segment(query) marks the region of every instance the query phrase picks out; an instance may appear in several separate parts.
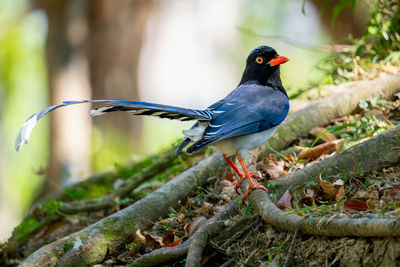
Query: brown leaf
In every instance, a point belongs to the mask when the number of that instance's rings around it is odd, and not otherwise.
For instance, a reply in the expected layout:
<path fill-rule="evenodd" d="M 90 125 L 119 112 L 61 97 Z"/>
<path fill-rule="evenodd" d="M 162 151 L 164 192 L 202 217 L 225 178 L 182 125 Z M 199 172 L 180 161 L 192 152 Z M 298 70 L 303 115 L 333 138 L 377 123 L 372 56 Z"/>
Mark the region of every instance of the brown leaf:
<path fill-rule="evenodd" d="M 166 246 L 167 247 L 174 247 L 180 244 L 183 238 L 183 237 L 179 239 Z"/>
<path fill-rule="evenodd" d="M 383 201 L 388 202 L 399 201 L 400 199 L 400 186 L 396 183 L 394 187 L 386 189 L 383 194 L 382 199 Z"/>
<path fill-rule="evenodd" d="M 298 156 L 298 159 L 315 159 L 321 156 L 322 155 L 329 153 L 331 150 L 339 148 L 340 144 L 343 140 L 342 139 L 338 139 L 338 140 L 331 141 L 323 144 L 318 145 L 312 148 L 307 148 L 301 151 Z"/>
<path fill-rule="evenodd" d="M 136 232 L 136 240 L 141 242 L 142 243 L 147 247 L 152 247 L 160 245 L 160 242 L 155 239 L 154 237 L 147 233 L 142 234 L 139 228 Z"/>
<path fill-rule="evenodd" d="M 316 206 L 315 199 L 315 195 L 316 195 L 314 190 L 309 188 L 304 184 L 303 184 L 295 190 L 292 194 L 292 203 L 294 208 L 299 209 L 297 208 L 302 208 L 308 206 Z"/>
<path fill-rule="evenodd" d="M 292 209 L 293 207 L 291 201 L 292 198 L 289 191 L 290 190 L 286 190 L 285 192 L 278 201 L 277 203 L 276 203 L 279 208 L 283 210 L 288 209 Z"/>
<path fill-rule="evenodd" d="M 344 186 L 345 185 L 341 185 L 336 193 L 335 199 L 337 202 L 341 200 L 345 197 Z"/>
<path fill-rule="evenodd" d="M 345 209 L 349 209 L 359 211 L 364 211 L 368 209 L 368 207 L 363 203 L 359 201 L 353 200 L 349 200 L 344 203 L 344 207 Z"/>
<path fill-rule="evenodd" d="M 295 162 L 299 159 L 297 157 L 292 154 L 289 154 L 287 155 L 283 157 L 282 156 L 282 160 L 287 162 L 290 163 Z"/>
<path fill-rule="evenodd" d="M 379 209 L 380 207 L 380 202 L 377 200 L 368 199 L 365 204 L 367 204 L 365 205 L 369 208 L 368 209 L 376 210 L 374 209 Z"/>
<path fill-rule="evenodd" d="M 320 135 L 320 140 L 324 141 L 325 143 L 333 141 L 338 139 L 330 132 L 328 132 L 326 128 L 320 127 L 314 127 L 310 132 L 311 135 L 315 137 L 317 137 L 321 134 L 324 133 L 321 137 Z"/>
<path fill-rule="evenodd" d="M 338 191 L 332 183 L 328 181 L 322 179 L 320 175 L 318 177 L 323 194 L 323 197 L 328 200 L 335 198 L 337 191 Z"/>
<path fill-rule="evenodd" d="M 165 235 L 164 236 L 161 241 L 161 245 L 163 246 L 167 246 L 175 241 L 175 239 L 177 239 L 174 232 L 169 232 Z"/>
<path fill-rule="evenodd" d="M 280 160 L 278 161 L 273 154 L 269 154 L 268 158 L 263 158 L 261 163 L 262 169 L 262 170 L 266 175 L 266 177 L 272 180 L 276 179 L 287 174 L 287 173 L 284 169 L 285 165 L 284 161 Z"/>
<path fill-rule="evenodd" d="M 321 177 L 319 174 L 318 179 L 320 183 L 320 186 L 322 190 L 322 195 L 324 199 L 328 200 L 332 200 L 339 201 L 344 198 L 345 194 L 344 189 L 344 184 L 343 180 L 339 179 L 334 183 L 324 180 Z"/>
<path fill-rule="evenodd" d="M 204 202 L 201 207 L 195 210 L 193 210 L 193 212 L 198 214 L 201 213 L 208 212 L 212 211 L 213 205 L 207 202 Z"/>
<path fill-rule="evenodd" d="M 354 199 L 360 200 L 364 202 L 368 200 L 379 200 L 379 194 L 378 190 L 374 189 L 369 189 L 368 191 L 362 190 L 357 191 L 353 198 Z"/>
<path fill-rule="evenodd" d="M 234 174 L 231 174 L 233 173 L 229 170 L 231 169 L 229 169 L 224 172 L 222 178 L 223 176 L 223 179 L 230 181 L 232 183 L 236 181 L 235 178 Z"/>

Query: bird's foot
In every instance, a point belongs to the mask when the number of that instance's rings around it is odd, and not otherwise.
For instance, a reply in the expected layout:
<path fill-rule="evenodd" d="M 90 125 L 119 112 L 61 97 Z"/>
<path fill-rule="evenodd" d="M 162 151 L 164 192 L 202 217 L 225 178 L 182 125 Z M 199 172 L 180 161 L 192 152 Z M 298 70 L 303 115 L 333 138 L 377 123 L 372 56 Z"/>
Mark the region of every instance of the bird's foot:
<path fill-rule="evenodd" d="M 259 189 L 263 190 L 268 193 L 268 189 L 265 188 L 262 184 L 258 184 L 250 183 L 248 188 L 243 195 L 242 201 L 243 200 L 244 200 L 248 197 L 249 193 L 255 189 Z"/>
<path fill-rule="evenodd" d="M 244 172 L 239 172 L 238 174 L 240 178 L 235 185 L 235 191 L 238 195 L 239 194 L 238 190 L 241 183 L 246 177 Z M 257 179 L 258 179 L 258 178 L 257 174 L 251 171 L 249 173 L 250 177 Z"/>

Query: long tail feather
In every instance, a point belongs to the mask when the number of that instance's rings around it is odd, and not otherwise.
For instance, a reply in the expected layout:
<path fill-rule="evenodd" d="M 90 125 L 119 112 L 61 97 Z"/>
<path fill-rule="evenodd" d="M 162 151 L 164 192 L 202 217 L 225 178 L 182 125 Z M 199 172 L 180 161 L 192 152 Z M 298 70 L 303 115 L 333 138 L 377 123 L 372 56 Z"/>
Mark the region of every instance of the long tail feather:
<path fill-rule="evenodd" d="M 48 113 L 58 108 L 74 104 L 89 103 L 100 103 L 112 106 L 101 107 L 90 111 L 90 115 L 97 116 L 116 111 L 124 111 L 133 113 L 135 115 L 141 115 L 154 116 L 162 118 L 174 119 L 184 121 L 194 120 L 203 121 L 207 121 L 211 119 L 211 113 L 206 110 L 196 110 L 158 104 L 142 102 L 118 100 L 85 100 L 81 101 L 65 101 L 61 104 L 51 106 L 35 114 L 28 118 L 21 128 L 17 136 L 15 143 L 15 150 L 20 151 L 23 145 L 28 143 L 30 135 L 34 127 L 40 119 Z"/>

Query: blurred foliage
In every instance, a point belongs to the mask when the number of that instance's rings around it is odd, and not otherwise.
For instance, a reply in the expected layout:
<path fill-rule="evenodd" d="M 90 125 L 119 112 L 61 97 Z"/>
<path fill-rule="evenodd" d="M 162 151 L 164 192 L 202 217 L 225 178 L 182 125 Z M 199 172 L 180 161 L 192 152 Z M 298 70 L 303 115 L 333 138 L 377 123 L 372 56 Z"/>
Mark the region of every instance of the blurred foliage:
<path fill-rule="evenodd" d="M 326 72 L 327 76 L 324 83 L 339 83 L 345 81 L 359 80 L 364 78 L 371 79 L 376 77 L 382 73 L 397 73 L 400 69 L 400 11 L 399 7 L 400 3 L 398 0 L 374 0 L 372 3 L 371 14 L 367 29 L 363 35 L 359 38 L 348 37 L 353 45 L 351 49 L 347 48 L 340 52 L 333 54 L 320 64 L 320 68 Z"/>
<path fill-rule="evenodd" d="M 46 164 L 48 132 L 48 126 L 46 122 L 33 133 L 33 138 L 36 138 L 37 146 L 26 149 L 24 153 L 16 153 L 14 147 L 15 138 L 19 128 L 27 117 L 35 110 L 48 104 L 47 97 L 46 75 L 44 57 L 44 47 L 47 24 L 42 12 L 28 12 L 28 1 L 24 0 L 0 1 L 0 127 L 0 165 L 0 173 L 1 177 L 0 182 L 0 201 L 5 201 L 8 209 L 12 211 L 15 216 L 21 216 L 31 203 L 35 190 L 44 178 L 35 172 Z"/>

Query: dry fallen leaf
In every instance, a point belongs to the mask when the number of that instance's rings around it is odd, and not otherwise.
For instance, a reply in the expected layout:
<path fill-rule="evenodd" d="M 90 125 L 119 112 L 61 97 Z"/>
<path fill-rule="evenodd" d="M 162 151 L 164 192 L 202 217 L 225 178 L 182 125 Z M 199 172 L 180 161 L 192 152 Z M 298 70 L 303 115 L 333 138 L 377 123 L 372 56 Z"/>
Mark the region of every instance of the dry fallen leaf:
<path fill-rule="evenodd" d="M 231 171 L 231 169 L 227 169 L 223 174 L 223 176 L 222 176 L 224 180 L 228 180 L 230 182 L 234 182 L 236 181 L 235 176 Z"/>
<path fill-rule="evenodd" d="M 289 154 L 287 155 L 283 157 L 282 156 L 282 160 L 287 162 L 289 163 L 296 162 L 298 159 L 295 155 L 291 154 Z"/>
<path fill-rule="evenodd" d="M 183 238 L 181 238 L 173 242 L 166 246 L 167 247 L 174 247 L 180 244 Z"/>
<path fill-rule="evenodd" d="M 322 179 L 320 174 L 318 177 L 322 191 L 324 199 L 328 200 L 332 200 L 339 201 L 344 198 L 345 195 L 344 190 L 344 184 L 343 180 L 340 179 L 333 183 L 330 182 Z"/>
<path fill-rule="evenodd" d="M 315 137 L 317 137 L 321 134 L 323 133 L 324 134 L 320 136 L 320 140 L 324 141 L 325 143 L 333 141 L 338 139 L 330 132 L 328 132 L 326 128 L 320 127 L 314 127 L 310 132 L 311 135 Z"/>
<path fill-rule="evenodd" d="M 273 154 L 269 154 L 268 158 L 263 158 L 261 164 L 262 168 L 262 172 L 266 174 L 265 176 L 269 179 L 272 180 L 276 179 L 287 174 L 287 172 L 283 169 L 285 168 L 285 164 L 283 160 L 276 160 L 275 156 Z"/>
<path fill-rule="evenodd" d="M 368 209 L 368 207 L 363 203 L 359 201 L 353 200 L 349 200 L 344 203 L 344 207 L 345 209 L 349 209 L 359 211 L 364 211 Z"/>
<path fill-rule="evenodd" d="M 160 243 L 161 240 L 156 240 L 156 238 L 151 235 L 147 233 L 142 234 L 139 228 L 136 232 L 136 241 L 138 241 L 142 243 L 147 247 L 152 247 L 160 245 L 161 241 Z"/>
<path fill-rule="evenodd" d="M 312 148 L 308 148 L 304 149 L 299 153 L 298 158 L 299 159 L 315 159 L 321 156 L 330 152 L 331 150 L 339 148 L 340 144 L 343 140 L 341 139 L 337 139 L 339 140 L 336 140 L 321 144 L 316 146 Z"/>
<path fill-rule="evenodd" d="M 400 187 L 398 183 L 394 184 L 393 183 L 393 187 L 386 189 L 383 194 L 382 199 L 383 201 L 388 202 L 399 201 L 400 199 Z"/>
<path fill-rule="evenodd" d="M 283 210 L 288 209 L 292 209 L 293 207 L 291 201 L 292 198 L 290 194 L 289 190 L 286 190 L 284 194 L 282 196 L 278 201 L 277 203 L 276 203 L 279 208 Z"/>
<path fill-rule="evenodd" d="M 370 199 L 371 200 L 379 200 L 379 194 L 378 190 L 374 189 L 369 189 L 368 191 L 362 190 L 357 191 L 353 198 L 358 200 L 365 201 Z"/>
<path fill-rule="evenodd" d="M 201 207 L 195 210 L 193 210 L 193 212 L 198 214 L 201 213 L 208 212 L 212 211 L 213 205 L 207 202 L 204 202 Z"/>
<path fill-rule="evenodd" d="M 161 245 L 163 246 L 167 246 L 174 242 L 174 241 L 178 239 L 175 234 L 174 232 L 169 232 L 165 235 L 164 236 L 161 241 Z"/>
<path fill-rule="evenodd" d="M 309 188 L 304 184 L 293 191 L 292 196 L 292 203 L 294 208 L 299 209 L 297 208 L 302 208 L 308 206 L 317 206 L 315 202 L 315 194 L 316 196 L 314 189 L 310 188 Z"/>
<path fill-rule="evenodd" d="M 340 201 L 341 200 L 345 197 L 344 186 L 342 186 L 344 185 L 340 186 L 336 194 L 335 199 L 336 201 Z"/>

